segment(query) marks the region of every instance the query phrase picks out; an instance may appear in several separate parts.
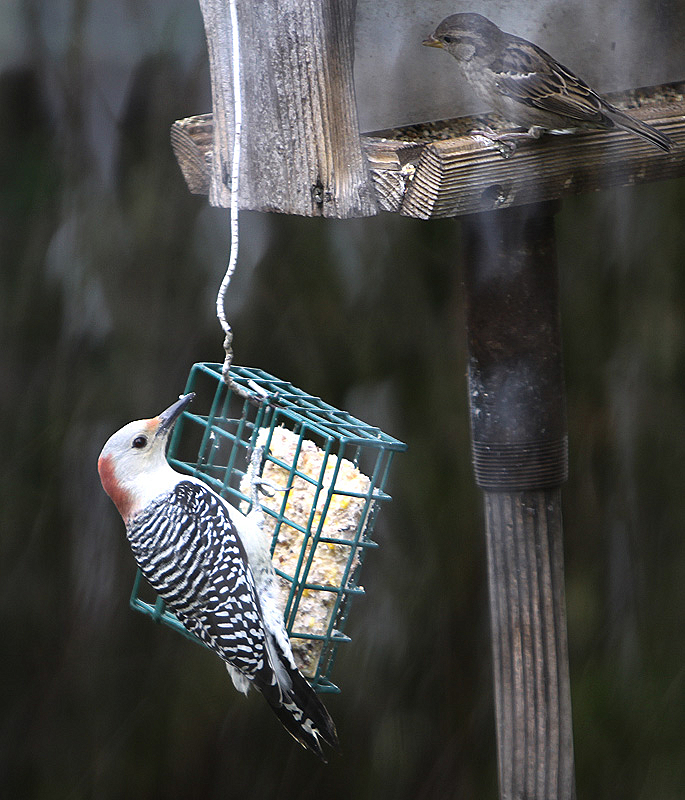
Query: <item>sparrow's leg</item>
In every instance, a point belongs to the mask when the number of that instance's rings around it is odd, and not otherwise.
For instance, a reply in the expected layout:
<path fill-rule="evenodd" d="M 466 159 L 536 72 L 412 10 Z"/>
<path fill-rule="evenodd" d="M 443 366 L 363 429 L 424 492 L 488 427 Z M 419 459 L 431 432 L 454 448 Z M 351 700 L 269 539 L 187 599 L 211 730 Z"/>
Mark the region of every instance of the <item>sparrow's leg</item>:
<path fill-rule="evenodd" d="M 509 158 L 514 154 L 517 148 L 516 142 L 511 140 L 511 136 L 504 133 L 498 133 L 488 126 L 482 129 L 475 129 L 468 132 L 470 136 L 485 138 L 494 146 L 498 149 L 503 158 Z"/>
<path fill-rule="evenodd" d="M 516 150 L 516 142 L 523 139 L 538 139 L 545 130 L 538 126 L 532 126 L 526 131 L 511 131 L 497 132 L 489 127 L 470 131 L 469 134 L 473 136 L 481 136 L 489 140 L 497 147 L 504 158 L 510 157 Z"/>

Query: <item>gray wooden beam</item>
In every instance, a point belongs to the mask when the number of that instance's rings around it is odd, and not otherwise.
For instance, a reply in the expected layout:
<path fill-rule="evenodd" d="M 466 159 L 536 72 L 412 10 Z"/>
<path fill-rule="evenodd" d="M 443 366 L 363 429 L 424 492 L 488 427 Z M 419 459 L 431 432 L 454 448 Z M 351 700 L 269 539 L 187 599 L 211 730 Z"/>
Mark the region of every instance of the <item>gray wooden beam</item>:
<path fill-rule="evenodd" d="M 353 77 L 355 0 L 237 0 L 242 101 L 241 175 L 239 207 L 311 216 L 350 217 L 376 214 L 376 206 L 361 145 L 355 100 Z M 228 0 L 200 0 L 209 52 L 213 107 L 212 152 L 209 186 L 210 204 L 224 207 L 230 206 L 230 182 L 233 141 L 233 105 L 231 31 Z M 183 156 L 184 141 L 177 136 L 174 149 Z"/>

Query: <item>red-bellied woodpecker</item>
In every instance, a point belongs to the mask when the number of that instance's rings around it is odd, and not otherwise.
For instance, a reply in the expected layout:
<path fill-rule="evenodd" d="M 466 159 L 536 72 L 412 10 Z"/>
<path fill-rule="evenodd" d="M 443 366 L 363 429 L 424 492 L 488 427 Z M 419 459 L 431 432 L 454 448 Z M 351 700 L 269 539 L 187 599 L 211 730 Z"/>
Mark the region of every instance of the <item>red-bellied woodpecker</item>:
<path fill-rule="evenodd" d="M 196 635 L 224 660 L 236 688 L 246 693 L 252 684 L 261 692 L 286 729 L 301 744 L 323 758 L 321 739 L 336 748 L 338 744 L 334 723 L 322 703 L 296 667 L 280 609 L 276 606 L 273 573 L 268 548 L 254 519 L 245 516 L 199 479 L 175 472 L 166 460 L 167 439 L 176 421 L 193 397 L 191 392 L 152 419 L 131 422 L 110 437 L 99 456 L 98 469 L 103 487 L 121 513 L 134 557 L 150 584 L 188 630 Z"/>

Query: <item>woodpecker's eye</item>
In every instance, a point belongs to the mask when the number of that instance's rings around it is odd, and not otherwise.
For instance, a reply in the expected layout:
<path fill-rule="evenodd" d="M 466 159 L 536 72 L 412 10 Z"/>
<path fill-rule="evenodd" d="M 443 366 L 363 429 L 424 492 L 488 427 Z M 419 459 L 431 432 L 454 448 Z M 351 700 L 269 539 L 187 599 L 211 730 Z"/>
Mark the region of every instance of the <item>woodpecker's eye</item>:
<path fill-rule="evenodd" d="M 135 437 L 132 443 L 132 447 L 138 449 L 142 449 L 147 445 L 148 441 L 147 437 L 143 435 Z"/>

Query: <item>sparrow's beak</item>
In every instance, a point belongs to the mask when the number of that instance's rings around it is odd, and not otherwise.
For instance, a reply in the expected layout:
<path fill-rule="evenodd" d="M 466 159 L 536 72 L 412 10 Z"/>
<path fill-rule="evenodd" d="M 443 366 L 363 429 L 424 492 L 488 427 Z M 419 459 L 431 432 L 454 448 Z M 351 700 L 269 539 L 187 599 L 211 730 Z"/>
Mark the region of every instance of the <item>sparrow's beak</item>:
<path fill-rule="evenodd" d="M 170 431 L 179 417 L 195 396 L 193 392 L 180 397 L 177 401 L 164 411 L 158 415 L 159 424 L 156 435 L 164 435 Z"/>
<path fill-rule="evenodd" d="M 425 46 L 441 48 L 443 47 L 443 43 L 432 34 L 421 43 Z"/>

